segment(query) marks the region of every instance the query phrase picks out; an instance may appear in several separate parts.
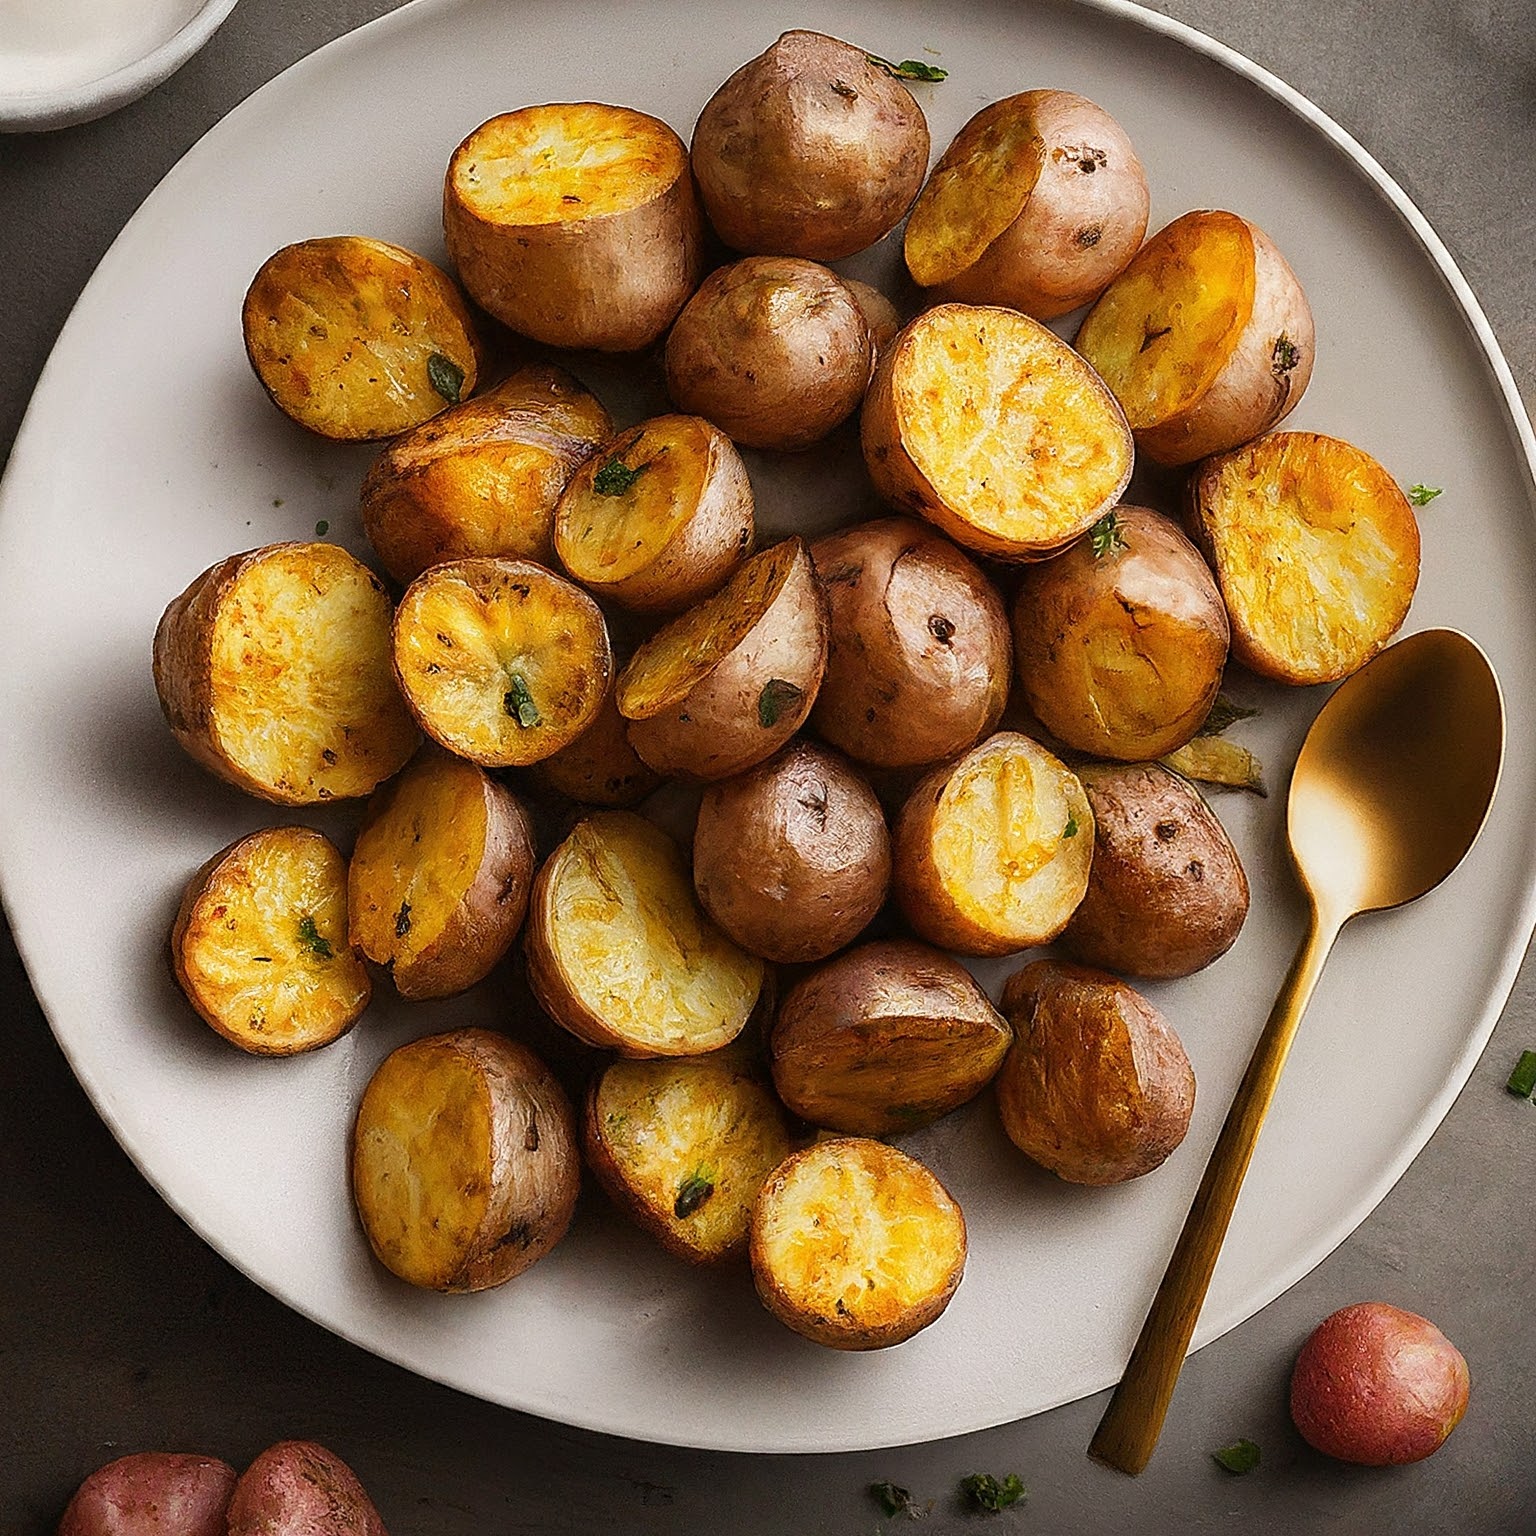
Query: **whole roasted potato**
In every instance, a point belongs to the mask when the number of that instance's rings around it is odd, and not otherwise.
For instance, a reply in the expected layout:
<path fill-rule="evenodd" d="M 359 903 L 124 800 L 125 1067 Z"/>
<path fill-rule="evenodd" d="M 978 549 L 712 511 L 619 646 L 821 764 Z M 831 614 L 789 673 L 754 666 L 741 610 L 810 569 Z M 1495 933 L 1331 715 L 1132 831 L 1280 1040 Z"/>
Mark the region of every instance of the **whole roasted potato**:
<path fill-rule="evenodd" d="M 1040 959 L 1013 975 L 1004 988 L 1003 1011 L 1014 1028 L 1014 1042 L 995 1081 L 1004 1132 L 1027 1155 L 1069 1182 L 1106 1186 L 1138 1177 L 1158 1167 L 1184 1139 L 1193 1109 L 1196 1081 L 1180 1040 L 1158 1011 L 1127 984 L 1110 975 L 1058 961 Z"/>
<path fill-rule="evenodd" d="M 220 1459 L 197 1455 L 162 1452 L 144 1452 L 121 1457 L 97 1469 L 80 1484 L 65 1510 L 55 1536 L 227 1536 L 226 1512 L 237 1481 L 234 1469 Z"/>
<path fill-rule="evenodd" d="M 897 224 L 919 190 L 929 157 L 929 134 L 923 112 L 904 85 L 874 64 L 865 50 L 814 31 L 792 31 L 734 73 L 705 105 L 694 130 L 691 158 L 708 218 L 726 244 L 741 252 L 837 260 L 873 244 Z"/>
<path fill-rule="evenodd" d="M 825 739 L 860 761 L 883 767 L 925 766 L 964 751 L 996 726 L 1006 704 L 1012 664 L 1010 636 L 1003 602 L 991 582 L 965 554 L 933 530 L 908 518 L 891 518 L 854 526 L 815 541 L 810 552 L 827 595 L 830 618 L 827 666 L 811 721 Z"/>
<path fill-rule="evenodd" d="M 1228 616 L 1210 571 L 1194 546 L 1173 522 L 1148 509 L 1124 506 L 1107 515 L 1087 540 L 1023 572 L 1013 611 L 1016 668 L 1030 708 L 1050 732 L 1066 745 L 1097 756 L 1136 761 L 1154 759 L 1188 742 L 1203 724 L 1219 691 L 1229 645 Z"/>
<path fill-rule="evenodd" d="M 1192 974 L 1225 953 L 1238 936 L 1249 909 L 1249 887 L 1241 861 L 1221 823 L 1189 782 L 1154 762 L 1088 765 L 1077 770 L 1094 814 L 1094 850 L 1087 891 L 1060 940 L 1063 948 L 1082 963 L 1136 976 L 1170 978 Z"/>

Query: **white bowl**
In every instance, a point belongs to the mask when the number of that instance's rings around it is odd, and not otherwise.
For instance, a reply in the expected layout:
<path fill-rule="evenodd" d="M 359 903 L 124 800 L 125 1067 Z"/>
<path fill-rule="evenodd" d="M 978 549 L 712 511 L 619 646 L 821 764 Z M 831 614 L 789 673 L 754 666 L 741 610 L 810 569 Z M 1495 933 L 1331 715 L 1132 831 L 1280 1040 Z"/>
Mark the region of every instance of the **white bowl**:
<path fill-rule="evenodd" d="M 144 95 L 168 77 L 202 47 L 233 8 L 235 0 L 49 0 L 0 0 L 0 132 L 25 132 L 62 128 L 96 119 Z"/>

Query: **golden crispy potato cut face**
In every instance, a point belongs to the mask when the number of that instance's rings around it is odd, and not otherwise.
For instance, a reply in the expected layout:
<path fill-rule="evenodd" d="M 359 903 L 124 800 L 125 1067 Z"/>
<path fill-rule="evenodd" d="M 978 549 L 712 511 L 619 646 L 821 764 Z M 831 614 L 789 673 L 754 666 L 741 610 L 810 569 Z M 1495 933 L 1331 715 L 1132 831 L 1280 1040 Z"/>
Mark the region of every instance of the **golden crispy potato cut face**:
<path fill-rule="evenodd" d="M 262 265 L 245 297 L 242 318 L 247 353 L 259 379 L 279 408 L 309 430 L 334 439 L 367 440 L 390 436 L 411 428 L 472 393 L 478 381 L 478 343 L 468 308 L 451 278 L 423 257 L 385 242 L 355 235 L 308 240 L 281 249 Z"/>
<path fill-rule="evenodd" d="M 903 1342 L 939 1317 L 962 1279 L 966 1249 L 965 1221 L 959 1207 L 934 1175 L 910 1156 L 877 1141 L 843 1137 L 819 1143 L 788 1158 L 765 1184 L 754 1213 L 750 1247 L 754 1279 L 765 1306 L 789 1327 L 816 1342 L 841 1349 L 872 1349 Z"/>
<path fill-rule="evenodd" d="M 545 1010 L 579 1038 L 638 1057 L 700 1054 L 727 1044 L 745 1027 L 764 981 L 764 963 L 735 946 L 700 910 L 680 851 L 667 833 L 635 814 L 617 811 L 598 814 L 579 824 L 550 857 L 536 879 L 528 932 L 529 981 Z"/>
<path fill-rule="evenodd" d="M 1193 487 L 1197 536 L 1207 549 L 1232 620 L 1234 656 L 1261 675 L 1294 685 L 1334 681 L 1354 672 L 1382 648 L 1406 619 L 1417 583 L 1420 557 L 1419 529 L 1411 505 L 1387 471 L 1369 455 L 1342 440 L 1311 433 L 1275 433 L 1203 465 Z"/>
<path fill-rule="evenodd" d="M 220 1034 L 253 1055 L 290 1055 L 327 1045 L 351 1028 L 370 1000 L 371 984 L 366 968 L 349 944 L 345 862 L 324 835 L 303 827 L 279 827 L 258 831 L 232 845 L 202 868 L 189 885 L 173 928 L 171 945 L 174 974 L 199 1014 Z"/>
<path fill-rule="evenodd" d="M 693 1263 L 713 1263 L 745 1248 L 753 1205 L 766 1179 L 792 1150 L 786 1115 L 769 1087 L 748 1070 L 740 1049 L 671 1061 L 621 1061 L 610 1065 L 588 1094 L 583 1138 L 589 1164 L 613 1200 L 673 1253 Z"/>
<path fill-rule="evenodd" d="M 396 669 L 404 696 L 427 734 L 451 752 L 485 766 L 525 766 L 547 757 L 575 738 L 595 718 L 611 675 L 611 655 L 603 616 L 592 599 L 568 581 L 531 562 L 506 559 L 471 559 L 429 568 L 405 592 L 396 615 L 394 649 Z"/>

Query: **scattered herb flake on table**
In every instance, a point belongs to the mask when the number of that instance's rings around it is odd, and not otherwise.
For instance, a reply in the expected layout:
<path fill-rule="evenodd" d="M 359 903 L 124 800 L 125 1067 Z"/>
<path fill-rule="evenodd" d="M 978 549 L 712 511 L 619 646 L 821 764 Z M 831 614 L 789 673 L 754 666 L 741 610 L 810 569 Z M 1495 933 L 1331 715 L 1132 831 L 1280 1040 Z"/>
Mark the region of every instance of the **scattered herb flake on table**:
<path fill-rule="evenodd" d="M 1416 483 L 1407 492 L 1407 497 L 1412 504 L 1419 507 L 1426 506 L 1432 501 L 1443 493 L 1442 488 L 1428 486 L 1422 483 Z"/>
<path fill-rule="evenodd" d="M 1518 1097 L 1529 1098 L 1536 1089 L 1536 1050 L 1523 1050 L 1519 1059 L 1506 1084 L 1507 1090 Z"/>
<path fill-rule="evenodd" d="M 988 1473 L 977 1473 L 964 1478 L 960 1484 L 961 1493 L 977 1507 L 990 1513 L 997 1513 L 1017 1503 L 1026 1496 L 1026 1490 L 1019 1475 L 1013 1472 L 1000 1480 Z"/>
<path fill-rule="evenodd" d="M 914 1505 L 910 1491 L 887 1480 L 869 1484 L 869 1493 L 880 1505 L 884 1514 L 890 1519 L 904 1514 L 911 1519 L 917 1519 L 921 1515 Z"/>
<path fill-rule="evenodd" d="M 1260 1449 L 1256 1443 L 1247 1439 L 1239 1439 L 1230 1445 L 1212 1453 L 1212 1459 L 1227 1472 L 1234 1475 L 1245 1474 L 1257 1468 L 1260 1462 Z"/>

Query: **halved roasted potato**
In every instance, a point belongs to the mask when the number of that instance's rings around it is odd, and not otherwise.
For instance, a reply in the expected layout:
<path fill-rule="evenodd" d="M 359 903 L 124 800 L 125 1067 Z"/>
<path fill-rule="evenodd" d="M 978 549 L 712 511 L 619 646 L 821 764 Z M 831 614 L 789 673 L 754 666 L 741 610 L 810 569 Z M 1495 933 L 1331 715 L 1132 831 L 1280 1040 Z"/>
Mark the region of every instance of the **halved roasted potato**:
<path fill-rule="evenodd" d="M 1016 732 L 999 732 L 955 762 L 937 769 L 920 780 L 903 807 L 894 832 L 895 892 L 905 916 L 916 933 L 940 947 L 971 955 L 1000 955 L 1048 942 L 1063 930 L 1086 891 L 1093 848 L 1093 815 L 1077 776 L 1037 742 Z"/>
<path fill-rule="evenodd" d="M 663 830 L 633 813 L 610 810 L 582 821 L 549 857 L 536 876 L 525 934 L 528 979 L 541 1006 L 560 1024 L 585 1042 L 638 1057 L 700 1054 L 730 1043 L 746 1025 L 764 982 L 763 962 L 739 949 L 700 910 L 679 848 Z"/>
<path fill-rule="evenodd" d="M 395 682 L 390 662 L 391 603 L 378 577 L 336 544 L 294 542 L 273 545 L 229 557 L 205 572 L 165 609 L 154 638 L 153 673 L 161 707 L 177 740 L 203 766 L 247 793 L 288 806 L 366 795 L 408 761 L 420 738 Z"/>
<path fill-rule="evenodd" d="M 1182 465 L 1244 443 L 1274 425 L 1297 404 L 1310 378 L 1316 348 L 1312 312 L 1297 277 L 1271 240 L 1253 223 L 1227 211 L 1187 212 L 1152 237 L 1089 312 L 1076 336 L 1075 347 L 1098 370 L 1124 409 L 1139 450 L 1161 465 Z"/>
<path fill-rule="evenodd" d="M 423 730 L 448 751 L 485 766 L 526 766 L 549 756 L 576 738 L 594 720 L 611 677 L 611 653 L 604 619 L 594 600 L 567 580 L 530 561 L 479 558 L 432 566 L 414 581 L 401 598 L 394 624 L 394 663 L 402 692 Z"/>
<path fill-rule="evenodd" d="M 529 816 L 512 792 L 467 761 L 427 748 L 404 772 L 374 793 L 348 866 L 348 912 L 351 943 L 375 963 L 389 967 L 396 989 L 405 998 L 446 997 L 482 980 L 513 942 L 525 915 L 536 859 Z"/>
<path fill-rule="evenodd" d="M 425 258 L 386 242 L 357 235 L 310 239 L 282 248 L 262 265 L 245 296 L 241 323 L 249 361 L 274 404 L 300 425 L 331 439 L 369 440 L 392 436 L 415 426 L 474 392 L 480 376 L 480 345 L 468 307 L 453 280 Z"/>
<path fill-rule="evenodd" d="M 739 1047 L 671 1061 L 615 1061 L 590 1085 L 582 1128 L 587 1162 L 612 1200 L 671 1253 L 695 1264 L 713 1263 L 745 1249 L 752 1208 L 765 1181 L 792 1149 L 790 1130 L 782 1105 Z"/>
<path fill-rule="evenodd" d="M 881 1136 L 913 1130 L 942 1116 L 976 1095 L 996 1073 L 1011 1042 L 1013 1032 L 968 971 L 943 952 L 906 939 L 870 942 L 823 964 L 796 983 L 781 1004 L 769 1043 L 774 1083 L 786 1106 L 812 1124 L 856 1135 Z"/>
<path fill-rule="evenodd" d="M 754 531 L 752 491 L 745 466 L 730 437 L 699 416 L 668 415 L 652 418 L 608 441 L 574 476 L 560 498 L 554 521 L 554 545 L 567 571 L 591 591 L 626 608 L 644 612 L 674 612 L 716 591 L 749 553 Z"/>
<path fill-rule="evenodd" d="M 463 1029 L 418 1040 L 393 1051 L 378 1067 L 362 1096 L 352 1136 L 351 1179 L 354 1200 L 373 1252 L 390 1271 L 415 1285 L 443 1292 L 476 1291 L 503 1284 L 552 1250 L 568 1229 L 580 1187 L 580 1162 L 574 1114 L 563 1090 L 540 1058 L 522 1044 L 484 1029 Z"/>
<path fill-rule="evenodd" d="M 1201 466 L 1190 486 L 1190 528 L 1210 562 L 1231 619 L 1233 656 L 1258 674 L 1292 685 L 1335 681 L 1355 671 L 1387 644 L 1406 618 L 1418 581 L 1421 542 L 1414 511 L 1397 483 L 1375 459 L 1347 442 L 1315 433 L 1277 432 Z"/>
<path fill-rule="evenodd" d="M 791 1155 L 773 1173 L 759 1195 L 751 1223 L 750 1254 L 756 1290 L 767 1309 L 789 1328 L 818 1343 L 839 1349 L 864 1350 L 899 1344 L 938 1319 L 964 1276 L 966 1232 L 962 1211 L 937 1178 L 916 1159 L 879 1141 L 846 1137 L 824 1140 Z"/>
<path fill-rule="evenodd" d="M 327 1045 L 351 1028 L 370 1000 L 371 984 L 366 967 L 349 943 L 345 860 L 323 834 L 304 827 L 276 827 L 249 834 L 215 855 L 193 876 L 182 899 L 170 936 L 174 975 L 196 1010 L 219 1034 L 254 1055 L 288 1056 Z"/>
<path fill-rule="evenodd" d="M 1093 369 L 1043 325 L 1012 309 L 951 304 L 932 307 L 910 322 L 885 351 L 864 401 L 860 425 L 864 455 L 877 490 L 898 509 L 920 514 L 967 548 L 1005 560 L 1031 560 L 1047 555 L 1078 538 L 1117 502 L 1131 476 L 1132 440 L 1120 406 Z"/>
<path fill-rule="evenodd" d="M 663 783 L 662 776 L 647 766 L 630 745 L 627 732 L 628 723 L 618 712 L 611 681 L 597 712 L 585 729 L 565 746 L 532 767 L 534 781 L 579 803 L 610 807 L 626 807 L 638 804 Z"/>
<path fill-rule="evenodd" d="M 825 668 L 827 645 L 826 601 L 803 541 L 793 537 L 761 552 L 741 566 L 723 589 L 668 624 L 642 644 L 620 674 L 615 695 L 619 710 L 630 722 L 629 738 L 639 756 L 657 772 L 699 780 L 723 779 L 767 758 L 791 737 L 809 713 Z"/>
<path fill-rule="evenodd" d="M 489 391 L 450 408 L 390 444 L 367 472 L 361 490 L 361 523 L 387 572 L 404 585 L 431 565 L 467 557 L 516 557 L 552 564 L 555 505 L 573 472 L 612 432 L 611 418 L 595 396 L 563 369 L 541 363 L 522 366 Z"/>
<path fill-rule="evenodd" d="M 448 252 L 468 292 L 487 312 L 520 333 L 557 347 L 634 351 L 659 338 L 697 285 L 702 267 L 703 228 L 685 144 L 659 119 L 626 107 L 586 102 L 534 105 L 487 120 L 460 144 L 450 159 L 444 187 L 444 232 Z"/>

